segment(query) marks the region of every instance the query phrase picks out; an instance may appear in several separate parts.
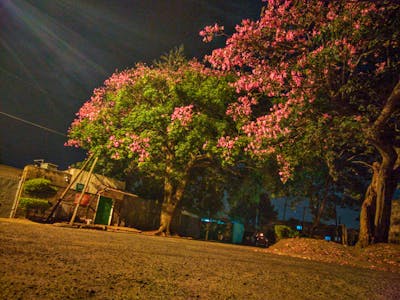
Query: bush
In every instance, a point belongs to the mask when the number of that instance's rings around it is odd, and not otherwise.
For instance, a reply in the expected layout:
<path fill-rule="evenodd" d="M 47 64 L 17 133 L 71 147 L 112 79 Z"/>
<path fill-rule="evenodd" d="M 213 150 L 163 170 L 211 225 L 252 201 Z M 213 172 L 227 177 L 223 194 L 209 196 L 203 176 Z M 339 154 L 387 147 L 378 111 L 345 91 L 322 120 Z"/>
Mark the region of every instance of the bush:
<path fill-rule="evenodd" d="M 275 228 L 269 228 L 265 230 L 264 231 L 265 235 L 268 240 L 269 244 L 271 245 L 275 243 L 277 239 L 276 236 L 274 229 Z"/>
<path fill-rule="evenodd" d="M 293 229 L 288 226 L 284 225 L 275 225 L 274 228 L 275 234 L 277 241 L 278 241 L 285 238 L 290 238 L 297 237 L 299 236 L 299 232 Z"/>
<path fill-rule="evenodd" d="M 28 198 L 22 197 L 24 198 L 20 198 L 19 205 L 19 207 L 25 210 L 26 211 L 36 211 L 43 212 L 47 210 L 47 209 L 51 207 L 51 204 L 46 200 L 34 198 Z"/>
<path fill-rule="evenodd" d="M 46 198 L 54 196 L 57 192 L 57 188 L 51 185 L 51 181 L 47 179 L 43 178 L 35 178 L 33 179 L 27 180 L 24 184 L 24 192 L 29 195 L 35 197 L 42 198 Z"/>

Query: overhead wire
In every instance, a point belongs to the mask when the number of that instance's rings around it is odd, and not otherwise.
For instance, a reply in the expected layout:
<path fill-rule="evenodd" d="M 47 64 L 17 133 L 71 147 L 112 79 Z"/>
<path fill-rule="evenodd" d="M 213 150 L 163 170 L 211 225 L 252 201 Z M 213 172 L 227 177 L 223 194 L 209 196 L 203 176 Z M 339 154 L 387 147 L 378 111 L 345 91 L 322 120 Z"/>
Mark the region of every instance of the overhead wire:
<path fill-rule="evenodd" d="M 30 121 L 24 119 L 7 113 L 0 111 L 0 114 L 8 117 L 19 121 L 30 125 L 47 131 L 64 137 L 67 137 L 67 135 L 63 133 L 50 128 L 44 126 Z"/>

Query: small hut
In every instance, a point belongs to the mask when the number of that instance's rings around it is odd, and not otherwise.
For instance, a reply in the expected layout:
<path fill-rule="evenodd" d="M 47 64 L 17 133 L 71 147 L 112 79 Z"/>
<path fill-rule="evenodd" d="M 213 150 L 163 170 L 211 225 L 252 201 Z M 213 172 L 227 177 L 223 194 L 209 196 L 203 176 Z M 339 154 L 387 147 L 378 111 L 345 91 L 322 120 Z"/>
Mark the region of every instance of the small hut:
<path fill-rule="evenodd" d="M 19 201 L 24 195 L 24 183 L 28 180 L 35 178 L 42 178 L 50 180 L 52 185 L 58 190 L 57 194 L 50 198 L 45 199 L 52 205 L 52 208 L 38 215 L 32 215 L 36 219 L 43 219 L 48 216 L 47 220 L 51 219 L 55 220 L 70 221 L 75 209 L 77 209 L 76 220 L 90 224 L 115 225 L 119 225 L 120 221 L 121 210 L 123 206 L 123 201 L 127 196 L 131 200 L 137 198 L 137 196 L 124 191 L 126 183 L 106 176 L 82 170 L 71 168 L 66 171 L 58 170 L 57 165 L 44 162 L 44 160 L 36 160 L 33 165 L 27 165 L 24 169 L 17 173 L 14 169 L 6 168 L 0 168 L 0 179 L 9 185 L 9 180 L 13 185 L 12 193 L 1 198 L 9 198 L 8 206 L 3 199 L 0 203 L 3 209 L 2 216 L 11 218 L 26 215 L 19 207 Z"/>
<path fill-rule="evenodd" d="M 125 195 L 130 193 L 124 192 L 125 186 L 125 182 L 120 181 L 106 176 L 94 173 L 91 176 L 89 181 L 90 172 L 78 170 L 78 169 L 72 168 L 66 171 L 72 178 L 76 177 L 75 182 L 76 182 L 71 188 L 72 194 L 70 191 L 69 195 L 62 201 L 61 208 L 62 212 L 57 212 L 55 216 L 65 216 L 65 212 L 69 216 L 77 204 L 80 196 L 81 200 L 79 204 L 78 217 L 87 223 L 90 223 L 106 225 L 119 225 L 122 205 Z M 85 190 L 84 195 L 81 197 L 81 192 Z M 88 186 L 84 187 L 86 182 L 88 182 Z"/>

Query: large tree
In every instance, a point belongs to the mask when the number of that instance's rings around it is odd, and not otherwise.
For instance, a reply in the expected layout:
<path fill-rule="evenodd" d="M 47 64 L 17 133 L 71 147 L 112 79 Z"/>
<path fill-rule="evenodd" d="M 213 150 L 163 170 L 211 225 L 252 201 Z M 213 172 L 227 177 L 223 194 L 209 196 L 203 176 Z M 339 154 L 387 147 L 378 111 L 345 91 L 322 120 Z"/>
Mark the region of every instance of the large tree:
<path fill-rule="evenodd" d="M 292 204 L 299 203 L 303 203 L 307 199 L 307 204 L 312 217 L 312 224 L 309 231 L 310 236 L 313 236 L 314 232 L 320 225 L 322 220 L 328 220 L 336 218 L 336 206 L 351 208 L 355 207 L 360 208 L 359 202 L 365 189 L 365 184 L 360 175 L 363 170 L 359 167 L 355 168 L 342 168 L 340 174 L 334 176 L 336 180 L 334 180 L 332 174 L 329 174 L 329 169 L 324 161 L 314 159 L 311 161 L 303 161 L 301 166 L 298 166 L 290 180 L 283 186 L 282 191 L 289 196 Z"/>
<path fill-rule="evenodd" d="M 152 66 L 140 64 L 133 68 L 121 72 L 117 72 L 104 82 L 104 86 L 94 90 L 93 96 L 80 109 L 70 129 L 68 145 L 84 148 L 96 155 L 124 166 L 128 173 L 138 170 L 163 184 L 163 203 L 158 232 L 169 234 L 171 219 L 175 209 L 181 200 L 193 169 L 202 166 L 221 149 L 216 147 L 220 137 L 228 135 L 233 128 L 232 122 L 225 114 L 226 107 L 234 97 L 234 92 L 228 83 L 233 78 L 208 69 L 196 61 L 186 61 L 179 51 L 174 51 Z M 218 160 L 212 162 L 217 164 Z"/>
<path fill-rule="evenodd" d="M 228 37 L 224 48 L 214 50 L 207 59 L 216 69 L 239 74 L 234 84 L 238 95 L 238 101 L 230 106 L 227 112 L 241 125 L 244 138 L 235 141 L 247 140 L 245 150 L 259 157 L 274 155 L 281 167 L 280 174 L 283 181 L 287 180 L 299 165 L 314 158 L 324 160 L 334 179 L 339 161 L 355 161 L 371 165 L 372 179 L 364 199 L 361 212 L 359 245 L 364 246 L 374 242 L 386 242 L 388 238 L 392 197 L 400 176 L 399 142 L 400 110 L 400 83 L 399 78 L 400 62 L 400 6 L 394 1 L 332 1 L 312 0 L 308 1 L 268 0 L 258 21 L 243 20 L 234 33 Z M 200 33 L 208 43 L 214 36 L 223 34 L 223 27 L 216 24 L 205 28 Z"/>

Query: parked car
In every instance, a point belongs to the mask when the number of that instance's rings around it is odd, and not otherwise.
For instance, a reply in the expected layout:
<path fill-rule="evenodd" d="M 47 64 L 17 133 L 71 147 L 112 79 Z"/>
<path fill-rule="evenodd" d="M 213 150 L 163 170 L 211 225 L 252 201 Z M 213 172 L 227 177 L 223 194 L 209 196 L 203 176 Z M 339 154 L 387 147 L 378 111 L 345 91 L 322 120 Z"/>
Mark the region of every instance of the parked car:
<path fill-rule="evenodd" d="M 267 248 L 268 246 L 268 240 L 265 236 L 263 232 L 256 232 L 254 238 L 254 242 L 256 247 L 263 247 Z"/>

